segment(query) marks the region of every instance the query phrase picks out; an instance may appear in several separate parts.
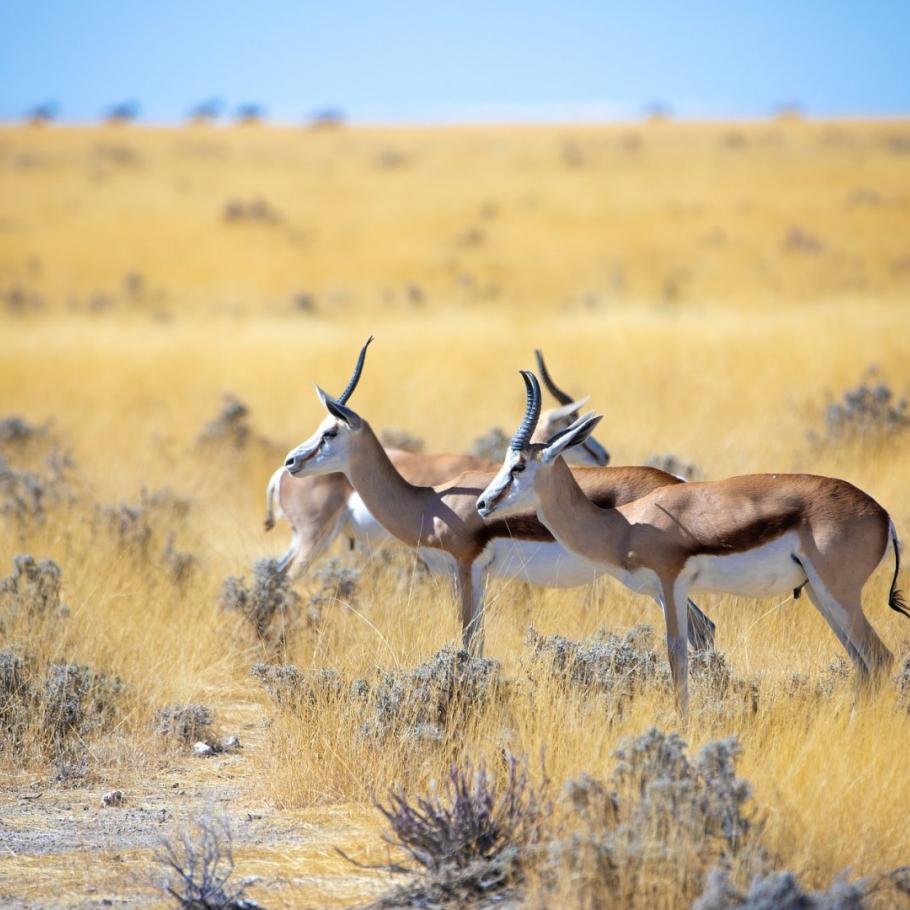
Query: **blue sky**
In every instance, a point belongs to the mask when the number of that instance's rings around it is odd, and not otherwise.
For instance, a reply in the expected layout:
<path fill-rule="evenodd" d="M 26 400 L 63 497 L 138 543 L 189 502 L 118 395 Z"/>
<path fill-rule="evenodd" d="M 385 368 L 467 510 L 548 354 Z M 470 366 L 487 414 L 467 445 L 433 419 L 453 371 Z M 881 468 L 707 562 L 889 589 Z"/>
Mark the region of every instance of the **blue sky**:
<path fill-rule="evenodd" d="M 614 2 L 552 2 L 497 0 L 398 2 L 250 2 L 19 0 L 0 0 L 0 119 L 18 118 L 29 106 L 46 99 L 58 100 L 63 120 L 93 121 L 110 103 L 133 97 L 141 104 L 143 121 L 172 122 L 181 119 L 191 104 L 216 95 L 233 107 L 248 101 L 263 104 L 271 118 L 296 123 L 318 108 L 339 107 L 355 121 L 454 122 L 628 119 L 653 102 L 663 102 L 681 117 L 761 117 L 780 103 L 797 101 L 813 116 L 910 114 L 910 0 L 828 0 Z"/>

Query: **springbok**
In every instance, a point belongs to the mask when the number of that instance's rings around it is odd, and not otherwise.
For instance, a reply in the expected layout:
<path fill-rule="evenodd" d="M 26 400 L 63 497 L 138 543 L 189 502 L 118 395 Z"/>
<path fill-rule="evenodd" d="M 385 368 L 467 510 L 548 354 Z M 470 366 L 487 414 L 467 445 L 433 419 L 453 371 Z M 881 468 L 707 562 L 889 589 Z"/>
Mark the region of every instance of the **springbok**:
<path fill-rule="evenodd" d="M 291 544 L 277 566 L 281 572 L 288 571 L 292 577 L 299 577 L 344 533 L 353 544 L 374 546 L 391 538 L 384 528 L 372 515 L 342 472 L 292 478 L 283 465 L 272 476 L 267 487 L 265 530 L 274 528 L 276 515 L 287 519 L 292 531 Z M 488 460 L 465 454 L 438 454 L 414 453 L 394 448 L 386 448 L 389 458 L 400 474 L 411 483 L 420 486 L 441 484 L 466 471 L 495 472 L 498 466 Z M 555 384 L 548 371 L 541 350 L 534 353 L 545 385 L 560 405 L 542 412 L 535 441 L 543 441 L 575 421 L 588 397 L 576 400 Z M 610 461 L 609 453 L 597 440 L 590 438 L 566 456 L 571 464 L 605 467 Z M 357 385 L 355 378 L 336 400 L 344 405 Z M 363 366 L 360 358 L 354 374 L 358 379 Z"/>
<path fill-rule="evenodd" d="M 861 595 L 864 585 L 884 557 L 890 540 L 894 550 L 895 569 L 888 600 L 891 609 L 910 616 L 897 584 L 900 561 L 898 537 L 888 513 L 868 495 L 844 480 L 801 474 L 747 475 L 720 481 L 666 485 L 633 502 L 606 509 L 594 502 L 566 465 L 561 453 L 584 442 L 601 418 L 589 412 L 541 445 L 530 442 L 540 411 L 540 387 L 533 373 L 522 371 L 528 394 L 524 418 L 501 468 L 476 502 L 479 513 L 486 518 L 525 515 L 532 508 L 559 543 L 582 558 L 594 561 L 632 590 L 650 595 L 664 609 L 668 655 L 679 708 L 684 715 L 687 707 L 686 605 L 690 591 L 716 591 L 761 598 L 796 590 L 807 582 L 809 596 L 853 660 L 861 683 L 877 679 L 889 669 L 894 659 L 862 612 Z"/>
<path fill-rule="evenodd" d="M 365 419 L 317 386 L 317 394 L 328 414 L 311 437 L 289 453 L 284 466 L 293 477 L 341 472 L 345 475 L 367 509 L 389 534 L 413 548 L 433 573 L 452 576 L 460 605 L 464 646 L 476 653 L 483 653 L 483 613 L 485 584 L 489 576 L 515 578 L 545 587 L 571 587 L 589 583 L 606 569 L 563 548 L 530 510 L 507 519 L 484 522 L 475 506 L 479 494 L 495 475 L 493 471 L 469 472 L 438 486 L 410 484 L 397 469 Z M 637 499 L 658 486 L 683 484 L 682 480 L 657 469 L 641 467 L 576 468 L 579 483 L 593 501 L 607 507 Z M 715 625 L 693 604 L 689 604 L 693 621 L 686 628 L 695 649 L 712 646 Z M 361 351 L 353 376 L 342 396 L 347 402 L 360 377 L 368 341 Z"/>

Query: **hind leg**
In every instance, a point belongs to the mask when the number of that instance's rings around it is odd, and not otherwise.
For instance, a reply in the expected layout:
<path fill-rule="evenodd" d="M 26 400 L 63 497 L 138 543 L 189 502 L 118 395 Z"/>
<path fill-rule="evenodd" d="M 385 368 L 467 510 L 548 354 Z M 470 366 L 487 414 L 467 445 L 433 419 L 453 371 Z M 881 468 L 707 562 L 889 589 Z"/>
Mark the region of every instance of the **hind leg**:
<path fill-rule="evenodd" d="M 869 668 L 871 682 L 876 683 L 889 675 L 894 661 L 894 656 L 883 642 L 862 611 L 861 601 L 857 597 L 852 607 L 847 610 L 851 620 L 846 632 L 862 653 Z"/>
<path fill-rule="evenodd" d="M 343 513 L 339 512 L 332 521 L 321 527 L 313 528 L 307 535 L 300 535 L 290 572 L 290 577 L 295 580 L 300 579 L 307 570 L 319 557 L 325 553 L 340 533 L 346 517 Z"/>
<path fill-rule="evenodd" d="M 823 615 L 853 661 L 857 669 L 859 683 L 864 685 L 876 682 L 889 672 L 893 662 L 893 656 L 863 614 L 860 595 L 834 597 L 817 578 L 814 582 L 811 578 L 808 588 L 810 597 Z"/>
<path fill-rule="evenodd" d="M 294 533 L 289 547 L 285 554 L 279 560 L 277 568 L 280 573 L 285 573 L 292 562 L 297 552 L 298 544 L 297 535 Z"/>
<path fill-rule="evenodd" d="M 695 652 L 709 651 L 714 649 L 715 633 L 715 624 L 707 615 L 703 613 L 690 598 L 687 605 L 688 612 L 687 633 L 688 642 Z"/>
<path fill-rule="evenodd" d="M 853 663 L 859 678 L 865 680 L 869 675 L 869 667 L 861 651 L 855 646 L 843 627 L 836 619 L 828 597 L 820 594 L 810 582 L 806 587 L 806 591 L 811 601 L 821 614 L 847 653 Z"/>

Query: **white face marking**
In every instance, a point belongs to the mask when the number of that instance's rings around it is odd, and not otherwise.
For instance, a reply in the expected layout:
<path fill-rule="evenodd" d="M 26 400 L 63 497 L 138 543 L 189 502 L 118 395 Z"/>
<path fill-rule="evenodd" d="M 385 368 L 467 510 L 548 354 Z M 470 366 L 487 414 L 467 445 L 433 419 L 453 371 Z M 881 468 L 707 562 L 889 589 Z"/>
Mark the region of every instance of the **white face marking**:
<path fill-rule="evenodd" d="M 289 452 L 284 466 L 292 476 L 306 476 L 345 471 L 348 461 L 348 445 L 352 431 L 344 422 L 328 414 L 320 424 L 317 430 L 311 437 Z"/>
<path fill-rule="evenodd" d="M 534 478 L 538 466 L 536 461 L 509 448 L 502 467 L 478 499 L 478 512 L 482 517 L 487 518 L 495 514 L 503 517 L 519 512 L 536 510 L 537 496 L 534 484 Z"/>

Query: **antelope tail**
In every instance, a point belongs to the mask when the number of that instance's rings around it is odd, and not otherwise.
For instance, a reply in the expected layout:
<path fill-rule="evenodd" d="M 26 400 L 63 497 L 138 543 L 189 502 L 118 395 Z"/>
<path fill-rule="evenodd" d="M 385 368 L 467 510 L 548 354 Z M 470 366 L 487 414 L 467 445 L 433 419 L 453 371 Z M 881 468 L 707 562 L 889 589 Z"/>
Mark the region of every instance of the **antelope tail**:
<path fill-rule="evenodd" d="M 266 492 L 266 515 L 264 523 L 264 527 L 266 531 L 270 531 L 275 525 L 275 515 L 274 502 L 277 489 L 284 468 L 280 468 L 279 470 L 275 471 L 269 481 Z"/>
<path fill-rule="evenodd" d="M 900 546 L 896 531 L 892 521 L 890 524 L 890 536 L 894 551 L 895 563 L 894 575 L 889 593 L 888 604 L 892 609 L 910 618 L 910 611 L 903 593 L 899 590 L 897 586 L 900 567 Z"/>

